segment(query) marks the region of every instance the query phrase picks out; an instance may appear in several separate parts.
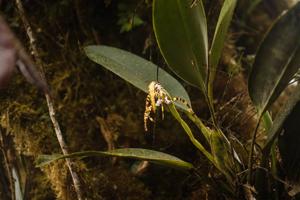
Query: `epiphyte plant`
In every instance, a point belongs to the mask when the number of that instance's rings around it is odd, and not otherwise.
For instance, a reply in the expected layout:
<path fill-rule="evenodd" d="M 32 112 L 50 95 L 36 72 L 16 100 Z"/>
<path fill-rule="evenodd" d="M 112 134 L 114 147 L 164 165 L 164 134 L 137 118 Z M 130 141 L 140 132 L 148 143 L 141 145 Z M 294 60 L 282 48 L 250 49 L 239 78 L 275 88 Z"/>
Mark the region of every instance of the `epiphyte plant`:
<path fill-rule="evenodd" d="M 234 195 L 237 185 L 249 190 L 251 195 L 257 194 L 257 197 L 261 199 L 274 197 L 271 191 L 266 191 L 268 181 L 262 181 L 268 177 L 259 173 L 259 167 L 253 167 L 254 147 L 256 143 L 256 136 L 260 122 L 264 121 L 267 139 L 261 148 L 260 163 L 261 167 L 268 170 L 271 164 L 273 177 L 276 177 L 276 152 L 272 150 L 279 139 L 279 150 L 285 163 L 298 163 L 300 159 L 289 154 L 291 150 L 286 144 L 293 138 L 298 138 L 293 128 L 297 123 L 295 116 L 299 118 L 298 104 L 300 98 L 299 94 L 300 86 L 296 88 L 297 92 L 273 123 L 268 111 L 271 105 L 286 87 L 299 68 L 300 58 L 300 2 L 277 19 L 263 40 L 256 54 L 249 80 L 249 93 L 254 105 L 257 109 L 257 126 L 254 132 L 248 152 L 248 163 L 241 161 L 242 153 L 235 149 L 220 127 L 216 118 L 213 102 L 213 87 L 218 65 L 228 30 L 237 2 L 236 0 L 224 0 L 213 36 L 212 43 L 208 44 L 207 22 L 204 7 L 201 0 L 194 1 L 178 0 L 153 0 L 153 27 L 159 48 L 166 62 L 172 71 L 186 82 L 198 88 L 204 95 L 212 120 L 212 125 L 208 126 L 197 116 L 193 110 L 189 96 L 183 86 L 171 75 L 159 67 L 158 83 L 157 81 L 157 70 L 158 66 L 144 59 L 129 52 L 116 48 L 102 45 L 85 47 L 85 53 L 93 61 L 101 65 L 148 94 L 146 104 L 144 119 L 146 130 L 148 120 L 153 120 L 150 115 L 160 106 L 169 111 L 182 127 L 192 143 L 214 165 L 216 169 L 224 175 L 229 191 Z M 82 156 L 116 156 L 143 159 L 187 170 L 194 169 L 193 165 L 173 156 L 151 150 L 129 148 L 131 149 L 119 149 L 107 152 L 99 152 L 91 151 L 71 154 L 67 157 Z M 182 114 L 186 115 L 196 126 L 200 130 L 208 145 L 208 149 L 195 138 L 191 128 L 182 116 Z M 40 166 L 55 160 L 63 158 L 67 156 L 43 156 L 40 160 Z M 283 137 L 279 137 L 279 133 L 284 129 L 287 134 Z M 244 176 L 240 177 L 240 174 L 247 174 L 248 179 Z M 257 186 L 253 190 L 249 189 L 253 185 Z M 256 178 L 254 180 L 253 171 L 255 171 Z M 289 164 L 284 164 L 288 170 Z M 270 153 L 272 158 L 270 163 Z"/>
<path fill-rule="evenodd" d="M 156 108 L 154 104 L 166 107 L 183 128 L 192 142 L 207 158 L 218 170 L 224 174 L 229 183 L 233 183 L 234 177 L 237 172 L 235 164 L 241 162 L 238 155 L 232 147 L 230 143 L 216 122 L 212 100 L 212 85 L 216 69 L 210 70 L 208 63 L 213 63 L 215 68 L 220 57 L 227 30 L 237 1 L 227 0 L 225 1 L 221 10 L 212 45 L 212 49 L 208 49 L 207 27 L 205 13 L 203 6 L 202 1 L 192 2 L 182 0 L 178 1 L 166 0 L 167 1 L 155 0 L 153 3 L 153 26 L 159 47 L 166 61 L 171 69 L 180 77 L 187 82 L 199 88 L 205 96 L 213 121 L 213 127 L 206 126 L 194 112 L 187 92 L 179 82 L 163 69 L 159 68 L 159 75 L 158 79 L 159 83 L 155 83 L 157 70 L 158 66 L 142 58 L 120 49 L 106 46 L 89 46 L 85 48 L 85 52 L 90 59 L 102 65 L 113 72 L 147 93 L 149 85 L 153 84 L 161 87 L 156 87 L 156 93 L 149 96 L 150 100 L 151 108 L 146 109 L 146 119 L 150 111 Z M 209 151 L 195 138 L 191 129 L 182 117 L 178 109 L 190 118 L 200 130 L 210 147 Z M 174 41 L 178 41 L 174 49 Z M 174 34 L 170 35 L 170 29 Z M 126 153 L 126 149 L 124 149 L 124 156 Z"/>

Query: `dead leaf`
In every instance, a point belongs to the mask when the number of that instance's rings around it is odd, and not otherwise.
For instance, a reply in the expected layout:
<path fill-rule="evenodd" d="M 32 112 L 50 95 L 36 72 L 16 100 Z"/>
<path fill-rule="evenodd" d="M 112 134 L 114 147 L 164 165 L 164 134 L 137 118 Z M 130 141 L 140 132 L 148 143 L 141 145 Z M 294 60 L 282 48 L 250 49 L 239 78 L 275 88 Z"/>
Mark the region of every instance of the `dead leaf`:
<path fill-rule="evenodd" d="M 108 148 L 109 151 L 115 149 L 114 138 L 114 134 L 109 127 L 109 126 L 105 119 L 101 117 L 96 117 L 97 122 L 99 123 L 102 135 L 104 138 L 107 144 Z"/>
<path fill-rule="evenodd" d="M 245 194 L 245 198 L 248 200 L 256 200 L 255 196 L 254 198 L 255 193 L 256 195 L 257 193 L 254 187 L 247 184 L 244 184 L 243 187 Z"/>
<path fill-rule="evenodd" d="M 149 167 L 149 163 L 150 165 L 149 161 L 137 161 L 132 165 L 131 169 L 132 173 L 137 176 L 140 176 L 146 172 Z"/>

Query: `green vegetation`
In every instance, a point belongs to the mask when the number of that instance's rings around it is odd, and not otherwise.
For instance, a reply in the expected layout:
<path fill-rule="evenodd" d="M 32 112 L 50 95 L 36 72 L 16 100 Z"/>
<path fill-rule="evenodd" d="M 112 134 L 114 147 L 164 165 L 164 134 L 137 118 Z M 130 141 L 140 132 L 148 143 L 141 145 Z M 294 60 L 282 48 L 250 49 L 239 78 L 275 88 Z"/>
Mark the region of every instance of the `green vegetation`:
<path fill-rule="evenodd" d="M 62 132 L 71 153 L 61 153 L 48 116 L 47 107 L 35 90 L 26 85 L 22 89 L 23 79 L 18 77 L 1 96 L 1 146 L 3 150 L 1 161 L 9 167 L 0 169 L 5 178 L 0 183 L 0 195 L 6 199 L 20 198 L 27 199 L 80 199 L 77 189 L 70 188 L 74 181 L 72 170 L 78 173 L 84 197 L 88 199 L 288 199 L 297 198 L 298 193 L 300 157 L 298 126 L 300 117 L 299 109 L 300 87 L 296 79 L 300 63 L 300 3 L 296 4 L 274 21 L 264 35 L 257 33 L 261 40 L 252 62 L 245 55 L 251 53 L 255 38 L 248 33 L 232 41 L 235 32 L 251 30 L 246 23 L 251 24 L 251 14 L 263 10 L 262 1 L 249 2 L 245 1 L 225 0 L 220 3 L 197 0 L 193 1 L 176 0 L 153 0 L 152 4 L 147 1 L 118 2 L 106 1 L 102 5 L 101 12 L 114 11 L 100 16 L 95 2 L 84 4 L 76 0 L 73 7 L 69 1 L 42 5 L 50 12 L 45 18 L 50 19 L 48 27 L 57 27 L 54 18 L 64 18 L 64 12 L 74 9 L 77 22 L 74 34 L 66 25 L 56 37 L 43 30 L 37 36 L 41 48 L 50 52 L 40 52 L 41 61 L 50 80 L 51 96 L 57 110 L 57 119 L 62 125 Z M 13 9 L 8 2 L 4 12 L 12 22 L 18 22 L 15 28 L 20 29 L 20 22 L 14 19 Z M 285 93 L 291 90 L 293 95 L 286 98 L 283 106 L 275 114 L 275 107 Z M 127 81 L 121 80 L 91 63 L 85 56 Z M 27 14 L 32 22 L 38 21 L 29 14 L 30 9 L 41 8 L 39 4 L 32 5 Z M 100 17 L 116 22 L 105 29 L 98 25 L 110 24 Z M 30 177 L 32 184 L 40 185 L 35 189 L 25 187 Z M 18 182 L 13 184 L 9 176 L 16 171 Z M 102 37 L 97 31 L 104 31 L 107 45 L 102 45 Z M 43 187 L 52 189 L 52 193 L 42 193 Z M 34 28 L 46 26 L 41 21 L 39 25 L 31 24 Z M 141 52 L 149 56 L 150 62 L 141 56 Z M 30 170 L 38 171 L 37 177 L 30 174 Z M 13 162 L 9 158 L 9 151 L 13 151 Z M 126 47 L 137 35 L 131 48 Z M 147 38 L 140 34 L 147 29 Z M 176 80 L 173 72 L 184 81 Z M 164 69 L 163 62 L 168 64 L 169 69 Z M 245 81 L 244 75 L 249 75 L 249 80 Z M 163 168 L 148 163 L 161 164 Z M 139 90 L 148 94 L 147 99 Z M 5 181 L 11 188 L 4 188 Z M 196 183 L 188 185 L 189 179 Z M 153 59 L 154 55 L 162 59 Z M 67 164 L 74 161 L 71 167 Z M 247 14 L 240 15 L 244 10 Z M 53 45 L 49 40 L 56 41 Z M 135 54 L 127 50 L 132 49 Z"/>

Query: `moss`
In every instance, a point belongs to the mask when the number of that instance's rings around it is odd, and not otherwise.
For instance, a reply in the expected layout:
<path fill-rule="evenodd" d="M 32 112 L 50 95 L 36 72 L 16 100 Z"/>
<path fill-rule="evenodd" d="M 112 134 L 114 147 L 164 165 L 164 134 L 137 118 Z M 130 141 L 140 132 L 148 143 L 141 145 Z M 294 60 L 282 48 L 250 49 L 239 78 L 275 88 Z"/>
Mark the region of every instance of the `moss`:
<path fill-rule="evenodd" d="M 102 1 L 92 0 L 88 1 L 70 0 L 37 1 L 33 0 L 24 2 L 27 13 L 34 31 L 37 33 L 37 41 L 44 64 L 47 79 L 52 90 L 58 120 L 60 124 L 65 138 L 72 152 L 86 150 L 106 150 L 108 146 L 96 118 L 100 117 L 107 123 L 113 135 L 113 142 L 115 147 L 146 147 L 170 153 L 193 163 L 199 168 L 200 178 L 191 175 L 198 182 L 188 185 L 190 175 L 164 168 L 154 167 L 150 165 L 140 177 L 133 175 L 129 170 L 131 163 L 126 161 L 117 161 L 113 166 L 109 159 L 89 158 L 76 162 L 75 169 L 79 172 L 85 194 L 90 199 L 98 199 L 102 196 L 108 199 L 132 200 L 161 199 L 217 199 L 216 190 L 207 179 L 203 178 L 215 173 L 202 155 L 197 152 L 179 126 L 175 124 L 172 118 L 166 113 L 164 121 L 158 114 L 155 124 L 149 133 L 144 134 L 143 123 L 144 102 L 146 95 L 108 71 L 88 60 L 82 51 L 82 47 L 88 44 L 107 44 L 129 50 L 147 58 L 163 66 L 163 60 L 157 48 L 152 43 L 144 49 L 147 40 L 153 36 L 151 25 L 151 7 L 139 0 L 127 0 L 122 2 L 138 5 L 136 10 L 145 23 L 126 34 L 119 34 L 120 28 L 117 24 L 118 18 L 118 1 Z M 17 72 L 8 89 L 1 92 L 0 101 L 1 125 L 10 130 L 14 136 L 15 146 L 20 155 L 25 155 L 29 163 L 31 185 L 28 199 L 76 199 L 71 179 L 64 161 L 60 161 L 41 169 L 35 168 L 33 161 L 40 154 L 61 153 L 49 116 L 44 96 L 24 80 Z M 247 139 L 252 127 L 252 121 L 244 125 L 245 118 L 232 120 L 232 116 L 236 116 L 238 111 L 247 112 L 249 100 L 247 97 L 237 105 L 235 100 L 218 114 L 224 128 L 228 128 L 227 133 L 240 133 L 242 139 Z M 244 93 L 247 89 L 245 84 L 235 85 L 235 82 L 244 83 L 244 78 L 237 67 L 233 66 L 230 70 L 237 72 L 232 82 L 230 82 L 228 92 L 224 98 L 218 102 L 217 110 L 228 102 L 233 97 L 240 93 Z M 27 48 L 28 40 L 12 3 L 4 3 L 4 9 L 6 17 L 23 43 Z M 209 113 L 203 99 L 199 98 L 199 91 L 186 86 L 192 97 L 194 110 L 205 120 L 209 120 Z M 222 71 L 227 71 L 226 66 L 239 57 L 235 49 L 236 41 L 229 38 L 222 64 Z M 209 29 L 211 34 L 219 13 L 220 1 L 205 1 L 209 11 Z M 216 82 L 216 96 L 220 96 L 224 90 L 224 85 L 228 85 L 228 77 L 220 77 Z M 197 138 L 203 139 L 194 128 Z M 145 135 L 150 138 L 150 142 L 145 139 Z M 141 54 L 145 50 L 146 54 Z"/>
<path fill-rule="evenodd" d="M 106 144 L 100 132 L 100 128 L 96 121 L 96 116 L 107 117 L 111 113 L 116 113 L 123 116 L 129 124 L 134 125 L 138 119 L 131 113 L 143 113 L 143 96 L 136 90 L 108 72 L 93 64 L 85 57 L 78 42 L 83 40 L 87 43 L 93 40 L 92 35 L 85 35 L 83 32 L 88 29 L 89 34 L 92 26 L 99 26 L 98 22 L 92 18 L 87 19 L 92 21 L 91 27 L 81 27 L 78 17 L 86 19 L 92 14 L 101 11 L 95 15 L 97 19 L 107 12 L 99 2 L 95 1 L 79 5 L 83 12 L 78 16 L 76 5 L 69 1 L 40 2 L 33 1 L 29 4 L 24 3 L 32 26 L 37 33 L 37 38 L 43 60 L 47 78 L 51 86 L 58 118 L 65 138 L 72 151 L 107 149 Z M 16 148 L 21 154 L 25 154 L 31 162 L 40 154 L 49 154 L 60 151 L 48 113 L 46 103 L 42 94 L 37 91 L 16 73 L 10 85 L 0 98 L 1 102 L 0 107 L 2 121 L 9 121 L 10 130 L 13 134 Z M 129 190 L 129 195 L 139 196 L 145 200 L 150 193 L 144 185 L 123 169 L 116 167 L 114 172 L 103 169 L 94 168 L 89 172 L 83 162 L 76 162 L 76 168 L 86 180 L 84 190 L 91 199 L 97 199 L 103 193 L 115 193 L 120 200 Z M 32 164 L 30 169 L 35 173 L 31 173 L 32 184 L 36 187 L 30 187 L 30 193 L 31 199 L 51 199 L 53 192 L 58 199 L 75 199 L 70 176 L 64 162 L 62 161 L 42 169 L 43 173 Z M 126 124 L 120 131 L 125 130 L 125 135 L 120 137 L 118 145 L 122 145 L 133 139 L 139 144 L 143 135 L 139 135 L 143 127 L 132 129 Z M 8 3 L 6 15 L 11 23 L 17 25 L 18 35 L 27 45 L 27 38 L 17 16 Z M 135 106 L 135 102 L 129 101 L 128 97 L 140 99 L 141 104 L 139 108 Z M 106 10 L 117 9 L 108 2 Z M 96 174 L 105 174 L 106 178 L 100 177 L 95 179 Z M 113 37 L 120 37 L 117 30 Z M 107 30 L 106 37 L 112 32 Z M 117 126 L 113 120 L 111 126 Z M 94 159 L 90 159 L 87 163 L 92 163 Z M 109 184 L 105 184 L 105 180 L 109 180 Z M 44 189 L 51 187 L 53 191 Z M 110 85 L 108 90 L 106 84 Z M 114 17 L 108 20 L 115 20 Z M 94 6 L 98 5 L 98 10 Z M 96 186 L 101 186 L 101 190 Z M 47 11 L 47 15 L 43 14 Z M 117 189 L 113 189 L 116 185 Z"/>
<path fill-rule="evenodd" d="M 99 169 L 94 168 L 90 170 L 84 174 L 84 181 L 90 189 L 87 195 L 89 199 L 98 199 L 102 195 L 105 199 L 128 200 L 145 200 L 150 199 L 151 192 L 147 188 L 140 180 L 136 178 L 127 170 L 120 167 L 115 167 L 111 166 L 111 167 L 105 169 L 100 173 L 98 173 Z"/>

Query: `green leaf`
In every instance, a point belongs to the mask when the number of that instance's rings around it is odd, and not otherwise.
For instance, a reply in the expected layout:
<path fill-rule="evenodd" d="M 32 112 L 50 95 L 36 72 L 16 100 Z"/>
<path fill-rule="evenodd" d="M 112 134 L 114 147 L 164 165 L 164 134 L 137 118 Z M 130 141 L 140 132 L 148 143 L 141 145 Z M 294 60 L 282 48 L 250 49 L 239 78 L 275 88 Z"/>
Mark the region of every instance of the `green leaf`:
<path fill-rule="evenodd" d="M 192 131 L 187 123 L 184 121 L 174 105 L 169 103 L 168 108 L 173 116 L 179 123 L 181 125 L 185 132 L 188 136 L 190 140 L 196 148 L 198 148 L 207 158 L 207 159 L 215 165 L 213 157 L 204 147 L 194 136 Z M 209 137 L 206 135 L 210 134 L 210 130 L 208 128 L 203 125 L 200 129 L 200 130 L 205 137 Z M 200 122 L 202 123 L 201 120 Z"/>
<path fill-rule="evenodd" d="M 134 28 L 144 24 L 144 22 L 139 16 L 132 14 L 134 13 L 128 13 L 131 15 L 127 17 L 123 16 L 120 16 L 120 18 L 117 23 L 117 24 L 121 26 L 120 31 L 120 33 L 128 32 L 130 31 Z"/>
<path fill-rule="evenodd" d="M 117 149 L 110 151 L 86 151 L 74 153 L 65 156 L 57 154 L 49 155 L 43 155 L 39 156 L 36 162 L 37 167 L 42 167 L 60 159 L 68 158 L 81 157 L 101 156 L 102 157 L 120 157 L 137 159 L 142 160 L 147 160 L 151 162 L 171 167 L 185 170 L 189 170 L 194 168 L 193 165 L 178 158 L 174 156 L 164 153 L 152 150 L 137 148 L 125 148 L 123 149 Z"/>
<path fill-rule="evenodd" d="M 220 136 L 220 134 L 216 135 L 215 132 L 208 128 L 201 125 L 200 125 L 202 133 L 205 137 L 210 137 L 210 138 L 214 137 L 213 141 L 214 143 L 213 145 L 210 140 L 210 146 L 212 150 L 212 153 L 208 152 L 204 147 L 194 136 L 189 126 L 182 118 L 176 109 L 176 108 L 173 104 L 169 104 L 168 107 L 170 111 L 173 116 L 180 124 L 188 136 L 190 140 L 196 148 L 198 148 L 205 156 L 220 172 L 224 174 L 229 182 L 232 182 L 231 170 L 228 170 L 227 165 L 223 165 L 229 161 L 227 158 L 231 155 L 227 153 L 230 153 L 234 151 L 226 151 L 228 146 L 225 148 L 224 144 L 227 142 L 225 138 Z M 214 139 L 218 136 L 218 140 Z M 201 120 L 199 122 L 202 124 Z M 189 117 L 191 118 L 191 114 Z M 214 147 L 211 146 L 214 145 Z"/>
<path fill-rule="evenodd" d="M 289 179 L 295 181 L 300 181 L 300 170 L 299 172 L 300 164 L 300 131 L 299 127 L 300 121 L 300 85 L 298 85 L 295 91 L 291 97 L 280 111 L 274 122 L 272 127 L 268 135 L 268 138 L 266 144 L 263 149 L 265 156 L 268 155 L 271 147 L 276 138 L 278 138 L 279 151 L 281 155 L 281 163 Z"/>
<path fill-rule="evenodd" d="M 277 137 L 283 129 L 284 128 L 284 124 L 293 119 L 290 117 L 292 112 L 298 112 L 298 119 L 296 116 L 295 120 L 298 120 L 298 124 L 294 124 L 295 126 L 292 125 L 291 127 L 285 127 L 286 128 L 290 128 L 292 129 L 298 126 L 298 130 L 299 130 L 299 126 L 300 120 L 299 122 L 300 116 L 300 110 L 295 108 L 298 106 L 299 108 L 300 100 L 300 83 L 295 90 L 295 91 L 288 100 L 285 104 L 285 106 L 280 110 L 278 115 L 274 121 L 272 126 L 267 135 L 267 140 L 263 148 L 264 153 L 265 152 L 269 152 L 270 149 L 273 143 Z"/>
<path fill-rule="evenodd" d="M 200 88 L 204 92 L 206 92 L 206 86 L 208 59 L 208 50 L 207 27 L 205 13 L 202 3 L 202 0 L 197 1 L 196 5 L 192 5 L 193 0 L 153 0 L 153 22 L 154 30 L 157 42 L 162 54 L 170 68 L 181 78 L 191 84 Z"/>
<path fill-rule="evenodd" d="M 235 0 L 225 0 L 222 7 L 217 23 L 212 43 L 210 51 L 210 55 L 209 60 L 210 58 L 209 75 L 209 80 L 208 87 L 210 91 L 210 96 L 212 99 L 213 84 L 215 77 L 215 76 L 217 69 L 218 64 L 222 53 L 222 51 L 228 30 L 237 1 Z"/>
<path fill-rule="evenodd" d="M 88 46 L 84 49 L 87 56 L 93 61 L 101 65 L 135 86 L 136 87 L 147 93 L 148 91 L 148 86 L 151 81 L 155 81 L 157 78 L 157 66 L 154 64 L 142 58 L 127 51 L 122 50 L 117 48 L 106 46 L 100 45 L 102 46 Z M 179 97 L 186 100 L 189 105 L 191 104 L 189 97 L 186 91 L 180 83 L 163 69 L 159 68 L 158 79 L 161 85 L 169 92 L 172 97 Z M 189 108 L 184 104 L 179 101 L 176 105 L 185 110 Z"/>
<path fill-rule="evenodd" d="M 264 39 L 257 53 L 249 80 L 249 93 L 253 103 L 257 106 L 259 113 L 262 113 L 275 101 L 282 91 L 287 85 L 299 68 L 300 58 L 300 2 L 278 19 Z"/>

